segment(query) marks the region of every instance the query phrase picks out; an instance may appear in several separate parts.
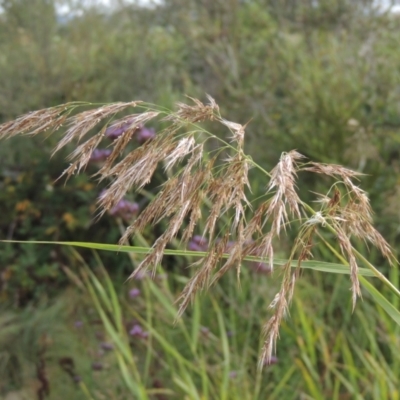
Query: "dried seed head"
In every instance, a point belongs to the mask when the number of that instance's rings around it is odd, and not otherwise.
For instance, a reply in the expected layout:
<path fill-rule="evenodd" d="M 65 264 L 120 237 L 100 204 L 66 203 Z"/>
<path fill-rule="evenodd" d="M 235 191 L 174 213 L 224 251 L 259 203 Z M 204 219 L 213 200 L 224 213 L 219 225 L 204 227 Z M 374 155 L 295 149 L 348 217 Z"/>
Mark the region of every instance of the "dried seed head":
<path fill-rule="evenodd" d="M 172 121 L 177 124 L 181 124 L 183 122 L 187 122 L 194 123 L 201 122 L 207 120 L 212 120 L 216 119 L 215 113 L 219 113 L 219 108 L 215 101 L 212 97 L 208 96 L 210 103 L 206 105 L 200 101 L 196 99 L 189 97 L 195 104 L 191 106 L 183 103 L 177 103 L 178 110 L 165 118 L 166 121 Z"/>
<path fill-rule="evenodd" d="M 116 159 L 122 154 L 127 145 L 131 140 L 133 135 L 137 134 L 138 130 L 143 126 L 143 124 L 153 119 L 159 115 L 159 113 L 150 111 L 139 114 L 131 115 L 120 120 L 112 126 L 119 126 L 120 123 L 124 127 L 124 131 L 113 141 L 113 149 L 112 153 L 103 167 L 98 174 L 106 174 L 111 168 Z"/>
<path fill-rule="evenodd" d="M 10 122 L 0 125 L 0 140 L 20 133 L 33 135 L 46 130 L 54 131 L 66 121 L 68 129 L 54 151 L 58 150 L 75 139 L 81 141 L 69 157 L 72 165 L 63 173 L 69 175 L 81 170 L 91 161 L 104 157 L 104 163 L 98 173 L 100 180 L 111 179 L 110 187 L 98 198 L 102 211 L 127 219 L 137 215 L 139 205 L 123 200 L 125 193 L 133 187 L 140 189 L 150 181 L 158 165 L 163 162 L 169 178 L 154 199 L 127 229 L 121 240 L 122 245 L 134 232 L 140 232 L 149 224 L 156 224 L 168 217 L 168 225 L 131 277 L 143 277 L 147 269 L 161 263 L 167 245 L 179 237 L 185 243 L 190 239 L 200 218 L 204 199 L 212 204 L 203 235 L 207 240 L 198 243 L 196 249 L 207 251 L 207 255 L 195 265 L 198 269 L 185 287 L 178 300 L 180 316 L 198 290 L 208 288 L 229 270 L 235 267 L 239 276 L 242 260 L 249 255 L 261 257 L 269 264 L 268 271 L 272 271 L 274 260 L 273 240 L 297 217 L 303 223 L 287 262 L 282 269 L 282 281 L 279 291 L 270 305 L 273 315 L 264 327 L 265 340 L 261 358 L 262 366 L 271 362 L 282 320 L 288 313 L 301 263 L 312 257 L 313 238 L 320 226 L 335 231 L 341 251 L 350 264 L 351 287 L 354 307 L 357 297 L 361 295 L 356 254 L 351 242 L 353 236 L 374 244 L 392 264 L 394 257 L 388 244 L 372 225 L 372 212 L 367 194 L 352 182 L 361 174 L 338 165 L 314 163 L 299 165 L 304 156 L 295 151 L 283 153 L 277 166 L 272 170 L 267 192 L 271 197 L 259 206 L 247 224 L 244 212 L 251 207 L 244 191 L 249 188 L 248 173 L 250 162 L 243 151 L 246 126 L 222 119 L 216 101 L 207 95 L 209 103 L 205 104 L 195 98 L 192 105 L 178 104 L 178 110 L 163 119 L 171 122 L 165 130 L 157 134 L 152 130 L 144 131 L 144 124 L 157 116 L 159 112 L 151 111 L 130 115 L 113 122 L 85 141 L 84 137 L 102 121 L 111 119 L 120 111 L 136 106 L 139 102 L 115 103 L 67 117 L 78 105 L 73 103 L 30 113 Z M 323 207 L 310 218 L 303 219 L 301 213 L 301 201 L 296 191 L 296 179 L 298 171 L 309 171 L 330 176 L 341 181 L 335 183 L 333 197 L 323 196 L 320 200 Z M 203 163 L 203 143 L 196 143 L 199 126 L 194 126 L 195 132 L 182 132 L 185 127 L 205 120 L 216 121 L 227 127 L 232 133 L 236 148 L 229 146 L 235 153 L 223 161 L 219 155 Z M 222 239 L 217 238 L 215 233 L 222 216 L 231 217 L 229 230 L 221 234 Z M 143 145 L 122 157 L 129 142 L 140 131 L 144 134 L 136 140 Z M 112 138 L 112 150 L 100 151 L 98 147 L 104 137 Z M 185 162 L 175 175 L 171 176 L 175 165 Z M 296 255 L 298 269 L 292 271 Z M 345 193 L 339 191 L 339 185 L 344 185 Z M 266 234 L 266 226 L 269 221 L 271 226 Z"/>
<path fill-rule="evenodd" d="M 143 210 L 132 226 L 128 228 L 125 236 L 130 236 L 131 233 L 135 231 L 140 232 L 149 224 L 157 224 L 161 219 L 171 215 L 175 211 L 177 206 L 176 197 L 176 189 L 179 185 L 179 178 L 175 177 L 170 179 L 164 184 L 159 192 L 152 202 Z"/>
<path fill-rule="evenodd" d="M 229 128 L 233 134 L 233 140 L 237 142 L 240 148 L 242 148 L 244 140 L 245 130 L 245 126 L 244 126 L 240 124 L 225 120 L 226 119 L 221 119 L 221 123 Z"/>
<path fill-rule="evenodd" d="M 340 227 L 336 227 L 336 231 L 339 244 L 342 253 L 347 259 L 349 263 L 350 267 L 350 274 L 352 286 L 351 287 L 352 294 L 353 310 L 354 310 L 356 303 L 357 297 L 361 297 L 361 291 L 359 282 L 358 277 L 358 266 L 352 245 L 349 238 L 346 234 Z"/>
<path fill-rule="evenodd" d="M 227 233 L 222 240 L 213 243 L 209 248 L 207 255 L 191 266 L 201 266 L 185 286 L 177 301 L 180 304 L 178 312 L 178 318 L 181 316 L 188 305 L 198 291 L 207 288 L 211 285 L 211 281 L 212 273 L 222 258 L 225 251 L 229 236 Z"/>
<path fill-rule="evenodd" d="M 107 127 L 107 128 L 104 133 L 104 136 L 112 140 L 118 139 L 121 135 L 122 135 L 128 130 L 133 128 L 137 129 L 141 129 L 143 125 L 138 125 L 138 124 L 135 120 L 135 116 L 129 116 L 115 121 Z"/>
<path fill-rule="evenodd" d="M 359 176 L 363 176 L 365 174 L 355 171 L 351 170 L 342 166 L 333 164 L 324 164 L 311 162 L 307 164 L 312 166 L 302 168 L 303 171 L 308 171 L 333 177 L 334 178 L 341 178 L 346 187 L 351 194 L 357 197 L 360 203 L 365 206 L 364 212 L 371 214 L 371 208 L 369 204 L 369 199 L 365 192 L 362 190 L 352 182 L 352 179 L 358 179 Z"/>
<path fill-rule="evenodd" d="M 290 222 L 286 209 L 288 205 L 290 213 L 294 216 L 301 218 L 299 207 L 301 201 L 296 192 L 295 185 L 295 178 L 297 175 L 297 161 L 305 157 L 296 151 L 292 151 L 288 153 L 283 153 L 278 164 L 271 172 L 271 179 L 267 189 L 268 193 L 274 189 L 276 190 L 275 194 L 270 201 L 267 213 L 268 217 L 272 215 L 273 217 L 273 223 L 272 230 L 279 236 L 281 226 L 285 226 L 286 222 Z"/>
<path fill-rule="evenodd" d="M 103 169 L 98 172 L 102 174 L 102 180 L 109 176 L 114 178 L 104 197 L 100 201 L 100 208 L 102 208 L 102 213 L 112 207 L 133 187 L 139 189 L 149 183 L 158 165 L 167 155 L 173 149 L 173 144 L 160 138 L 158 138 L 135 150 L 128 155 L 108 171 Z"/>
<path fill-rule="evenodd" d="M 165 160 L 165 166 L 164 166 L 166 171 L 171 170 L 174 165 L 181 160 L 186 156 L 192 152 L 194 148 L 196 143 L 194 137 L 185 137 L 179 141 L 176 147 L 173 151 L 169 153 Z"/>
<path fill-rule="evenodd" d="M 312 165 L 308 167 L 304 167 L 300 170 L 313 172 L 315 173 L 322 174 L 336 178 L 339 177 L 344 180 L 356 178 L 365 174 L 355 171 L 351 170 L 340 165 L 332 164 L 325 164 L 313 162 L 309 162 L 308 165 Z"/>
<path fill-rule="evenodd" d="M 259 241 L 250 246 L 249 250 L 249 254 L 253 254 L 259 256 L 264 258 L 262 259 L 268 260 L 268 267 L 272 272 L 274 267 L 273 263 L 274 257 L 274 253 L 272 241 L 274 237 L 275 233 L 271 231 L 265 235 L 263 235 Z"/>
<path fill-rule="evenodd" d="M 340 226 L 348 237 L 354 236 L 370 243 L 375 246 L 388 261 L 392 266 L 396 262 L 395 257 L 393 254 L 390 246 L 379 232 L 372 226 L 372 218 L 371 211 L 368 199 L 365 195 L 365 199 L 360 202 L 360 197 L 351 200 L 343 207 L 336 211 L 336 220 L 340 222 Z"/>
<path fill-rule="evenodd" d="M 7 122 L 0 125 L 0 139 L 9 138 L 19 134 L 33 135 L 50 130 L 52 132 L 58 129 L 64 122 L 66 118 L 65 112 L 67 112 L 69 108 L 68 104 L 35 111 L 18 117 L 16 120 Z"/>
<path fill-rule="evenodd" d="M 64 136 L 59 142 L 52 154 L 54 154 L 74 139 L 80 140 L 103 119 L 108 118 L 129 107 L 135 107 L 139 102 L 131 102 L 127 103 L 112 103 L 96 109 L 85 111 L 67 119 L 67 124 L 69 127 Z"/>
<path fill-rule="evenodd" d="M 248 179 L 248 163 L 240 151 L 236 155 L 226 160 L 226 166 L 219 177 L 215 178 L 210 184 L 208 188 L 208 194 L 212 204 L 211 210 L 204 229 L 204 236 L 209 236 L 211 241 L 213 238 L 217 220 L 231 208 L 235 214 L 231 227 L 233 232 L 245 215 L 245 205 L 251 208 L 244 191 L 246 186 L 250 187 Z"/>
<path fill-rule="evenodd" d="M 280 290 L 276 295 L 269 307 L 269 308 L 274 310 L 274 313 L 264 327 L 264 332 L 265 340 L 262 349 L 259 364 L 260 369 L 268 360 L 271 360 L 276 350 L 276 343 L 279 336 L 279 330 L 282 320 L 288 313 L 289 306 L 293 296 L 296 279 L 297 277 L 295 273 L 291 274 L 291 261 L 290 259 L 284 267 L 283 272 L 283 277 Z"/>
<path fill-rule="evenodd" d="M 67 159 L 72 162 L 69 168 L 66 169 L 58 179 L 59 179 L 66 174 L 68 179 L 77 169 L 78 173 L 85 168 L 92 158 L 93 153 L 96 149 L 102 139 L 101 135 L 96 135 L 91 138 L 79 146 L 69 155 Z"/>
<path fill-rule="evenodd" d="M 192 236 L 197 222 L 201 219 L 202 214 L 201 210 L 201 206 L 203 201 L 203 194 L 201 190 L 197 190 L 194 194 L 193 200 L 191 204 L 189 223 L 185 229 L 182 234 L 182 242 L 187 243 Z"/>

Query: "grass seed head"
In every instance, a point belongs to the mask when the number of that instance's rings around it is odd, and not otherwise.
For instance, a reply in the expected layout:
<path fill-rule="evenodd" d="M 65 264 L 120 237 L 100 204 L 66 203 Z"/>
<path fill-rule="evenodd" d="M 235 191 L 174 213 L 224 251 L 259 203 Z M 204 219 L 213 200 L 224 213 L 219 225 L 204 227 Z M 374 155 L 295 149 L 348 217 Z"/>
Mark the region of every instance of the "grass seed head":
<path fill-rule="evenodd" d="M 102 154 L 102 165 L 96 175 L 100 181 L 110 181 L 108 188 L 99 196 L 100 215 L 108 210 L 112 214 L 121 216 L 128 215 L 125 220 L 137 217 L 127 228 L 120 242 L 122 246 L 131 236 L 142 231 L 149 225 L 156 225 L 164 219 L 168 221 L 162 234 L 156 239 L 148 253 L 129 278 L 138 278 L 147 274 L 148 269 L 152 268 L 153 275 L 158 264 L 162 262 L 167 245 L 179 239 L 184 245 L 191 239 L 207 205 L 209 211 L 204 226 L 202 246 L 196 246 L 207 254 L 192 266 L 196 269 L 178 299 L 180 316 L 198 291 L 207 289 L 234 267 L 239 277 L 242 262 L 248 255 L 260 257 L 259 263 L 268 263 L 268 272 L 274 268 L 274 241 L 280 237 L 281 231 L 300 226 L 288 260 L 281 270 L 282 279 L 279 290 L 270 305 L 271 315 L 264 327 L 264 341 L 259 365 L 266 365 L 272 361 L 282 321 L 288 314 L 301 264 L 313 256 L 314 236 L 324 228 L 335 234 L 341 253 L 349 263 L 353 308 L 361 292 L 358 277 L 357 255 L 351 240 L 355 237 L 376 246 L 392 265 L 396 261 L 388 244 L 373 226 L 372 211 L 367 194 L 352 182 L 362 174 L 336 164 L 303 163 L 304 156 L 294 150 L 281 155 L 279 162 L 271 172 L 265 200 L 254 210 L 245 193 L 251 190 L 248 173 L 254 162 L 243 152 L 246 126 L 222 118 L 217 103 L 208 95 L 208 104 L 191 98 L 191 105 L 179 103 L 176 111 L 161 119 L 168 126 L 156 135 L 151 131 L 136 141 L 141 145 L 133 150 L 127 147 L 132 138 L 144 129 L 144 124 L 160 116 L 164 111 L 142 105 L 144 112 L 129 115 L 109 123 L 119 113 L 137 105 L 141 102 L 115 103 L 77 113 L 76 108 L 85 104 L 72 103 L 29 113 L 0 126 L 0 139 L 20 134 L 33 135 L 46 131 L 53 132 L 63 124 L 67 126 L 66 132 L 54 150 L 55 153 L 74 140 L 78 143 L 68 158 L 70 164 L 63 174 L 69 176 L 84 169 L 88 163 L 100 156 L 100 145 L 103 139 L 108 139 L 110 149 Z M 334 178 L 333 195 L 319 195 L 320 210 L 314 210 L 302 202 L 297 192 L 296 182 L 298 173 L 304 171 L 313 172 Z M 168 177 L 152 201 L 136 216 L 139 209 L 136 203 L 128 204 L 124 197 L 130 189 L 139 190 L 149 183 L 161 163 Z M 232 132 L 231 145 L 222 140 L 224 157 L 204 157 L 206 141 L 210 136 L 217 140 L 217 136 L 201 128 L 201 121 L 214 121 L 227 127 Z M 103 126 L 96 133 L 91 134 L 100 122 Z"/>

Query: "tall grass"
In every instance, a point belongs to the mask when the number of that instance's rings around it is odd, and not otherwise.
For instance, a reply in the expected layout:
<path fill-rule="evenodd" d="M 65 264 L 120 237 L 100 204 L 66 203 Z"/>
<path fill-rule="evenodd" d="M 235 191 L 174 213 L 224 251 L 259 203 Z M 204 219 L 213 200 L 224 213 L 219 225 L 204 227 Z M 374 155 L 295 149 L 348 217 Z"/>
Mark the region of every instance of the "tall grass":
<path fill-rule="evenodd" d="M 262 275 L 248 267 L 244 267 L 239 292 L 234 274 L 226 274 L 210 294 L 196 297 L 188 312 L 174 325 L 172 321 L 178 310 L 175 300 L 177 288 L 189 279 L 177 273 L 167 273 L 159 266 L 153 280 L 149 275 L 128 284 L 111 280 L 98 256 L 94 253 L 95 265 L 89 267 L 77 251 L 72 251 L 65 271 L 76 287 L 60 298 L 55 307 L 29 310 L 5 325 L 3 318 L 0 339 L 2 351 L 2 390 L 13 388 L 9 373 L 14 365 L 6 362 L 5 355 L 11 359 L 17 355 L 24 369 L 14 369 L 14 388 L 22 386 L 30 399 L 34 397 L 36 386 L 35 354 L 42 346 L 41 335 L 46 334 L 47 342 L 45 372 L 49 382 L 50 398 L 103 399 L 143 398 L 234 399 L 306 399 L 345 398 L 384 399 L 398 397 L 400 359 L 398 353 L 399 327 L 382 311 L 374 306 L 367 295 L 353 313 L 350 307 L 343 307 L 342 297 L 347 295 L 346 276 L 340 274 L 328 291 L 322 273 L 304 270 L 304 279 L 299 281 L 291 318 L 283 323 L 281 341 L 276 358 L 261 371 L 257 369 L 257 346 L 260 342 L 259 332 L 262 326 L 261 312 L 265 312 L 279 285 L 279 276 Z M 73 366 L 72 376 L 61 367 L 67 356 Z M 140 256 L 128 252 L 134 265 Z M 84 326 L 74 327 L 77 319 Z M 22 399 L 23 389 L 17 392 Z"/>
<path fill-rule="evenodd" d="M 99 198 L 99 216 L 115 208 L 130 189 L 140 191 L 149 184 L 158 166 L 162 165 L 165 172 L 165 182 L 146 208 L 127 227 L 116 250 L 146 253 L 129 278 L 137 278 L 151 269 L 153 276 L 166 253 L 180 255 L 181 251 L 167 249 L 178 242 L 186 246 L 194 237 L 197 225 L 203 223 L 202 238 L 209 244 L 203 253 L 197 252 L 201 259 L 192 264 L 193 273 L 178 298 L 179 306 L 175 315 L 180 317 L 199 291 L 210 290 L 229 270 L 235 270 L 239 280 L 244 260 L 267 264 L 271 272 L 279 264 L 280 286 L 270 304 L 270 314 L 263 328 L 263 340 L 259 361 L 260 366 L 270 363 L 273 358 L 281 325 L 288 312 L 302 267 L 324 265 L 317 261 L 309 261 L 318 247 L 326 248 L 343 266 L 327 265 L 332 271 L 349 273 L 353 310 L 363 286 L 396 322 L 400 324 L 400 312 L 393 304 L 360 275 L 360 264 L 364 266 L 386 286 L 395 296 L 400 297 L 400 291 L 375 267 L 368 261 L 368 257 L 356 250 L 354 243 L 362 241 L 377 248 L 390 265 L 396 264 L 396 260 L 389 245 L 372 224 L 372 212 L 367 194 L 355 182 L 361 174 L 339 165 L 311 162 L 295 150 L 281 154 L 277 165 L 268 173 L 244 151 L 246 126 L 223 118 L 214 99 L 207 95 L 208 104 L 196 99 L 190 99 L 190 104 L 177 103 L 176 112 L 139 101 L 101 105 L 82 103 L 70 103 L 29 113 L 0 126 L 0 140 L 17 135 L 35 135 L 45 132 L 53 133 L 64 125 L 68 128 L 60 137 L 54 153 L 75 141 L 79 142 L 69 157 L 70 164 L 63 174 L 67 177 L 84 170 L 100 146 L 107 140 L 111 149 L 96 175 L 100 181 L 106 180 L 109 185 Z M 306 204 L 299 195 L 308 188 L 297 187 L 298 175 L 311 173 L 323 177 L 327 183 L 327 192 L 315 194 L 315 202 Z M 165 219 L 166 225 L 151 247 L 146 249 L 126 246 L 130 238 L 140 235 L 149 225 L 158 226 Z M 143 128 L 143 124 L 158 120 L 163 129 L 135 148 L 131 148 L 131 140 Z M 252 198 L 252 188 L 248 173 L 251 168 L 259 169 L 265 176 L 265 190 L 260 199 Z M 110 312 L 116 305 L 105 298 L 97 298 L 94 291 L 99 284 L 90 273 L 85 279 L 99 313 L 101 302 Z M 275 259 L 274 254 L 280 240 L 289 245 L 288 258 L 282 263 Z M 226 136 L 212 133 L 212 129 L 229 132 Z M 139 385 L 137 394 L 142 395 L 144 389 Z M 121 366 L 127 361 L 121 353 Z M 121 326 L 116 325 L 116 333 L 120 332 Z M 115 292 L 110 292 L 111 299 L 115 298 Z M 120 112 L 126 115 L 115 119 Z M 136 113 L 128 113 L 132 107 Z M 212 307 L 220 307 L 216 301 Z"/>

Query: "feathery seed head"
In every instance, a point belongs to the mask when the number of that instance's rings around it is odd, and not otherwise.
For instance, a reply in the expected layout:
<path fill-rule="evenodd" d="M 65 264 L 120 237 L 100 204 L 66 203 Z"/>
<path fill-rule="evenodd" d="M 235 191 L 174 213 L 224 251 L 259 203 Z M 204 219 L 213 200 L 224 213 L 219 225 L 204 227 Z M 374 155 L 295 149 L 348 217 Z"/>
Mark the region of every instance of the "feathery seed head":
<path fill-rule="evenodd" d="M 165 160 L 165 165 L 164 167 L 166 171 L 171 170 L 174 165 L 181 160 L 187 155 L 192 152 L 196 143 L 194 137 L 185 137 L 179 141 L 175 149 L 168 154 Z"/>
<path fill-rule="evenodd" d="M 222 118 L 218 106 L 213 98 L 207 96 L 208 104 L 192 98 L 192 105 L 178 103 L 177 111 L 163 118 L 169 125 L 156 135 L 154 128 L 145 128 L 145 124 L 161 114 L 152 106 L 148 106 L 147 111 L 126 116 L 109 123 L 116 115 L 130 107 L 134 107 L 140 102 L 114 103 L 75 114 L 78 104 L 72 103 L 30 113 L 0 126 L 0 139 L 20 134 L 34 135 L 44 131 L 54 132 L 64 123 L 68 128 L 53 152 L 58 151 L 73 140 L 80 142 L 67 159 L 72 163 L 62 174 L 69 176 L 84 169 L 89 162 L 103 162 L 97 173 L 100 181 L 107 180 L 110 186 L 101 193 L 98 202 L 101 215 L 108 210 L 110 214 L 121 218 L 126 222 L 135 217 L 122 236 L 120 243 L 125 243 L 131 236 L 144 230 L 149 224 L 154 225 L 166 220 L 166 227 L 130 278 L 140 279 L 162 262 L 167 245 L 178 241 L 192 250 L 203 251 L 207 254 L 192 266 L 197 268 L 178 298 L 180 316 L 198 291 L 206 289 L 219 280 L 225 273 L 234 268 L 239 276 L 242 261 L 248 256 L 258 257 L 250 265 L 257 271 L 272 272 L 274 265 L 274 240 L 278 239 L 282 228 L 287 229 L 296 225 L 300 227 L 287 261 L 281 268 L 282 281 L 278 292 L 269 306 L 272 314 L 264 327 L 265 338 L 259 365 L 272 364 L 282 319 L 288 314 L 301 264 L 313 256 L 314 236 L 325 230 L 335 234 L 341 252 L 349 264 L 353 306 L 361 293 L 358 277 L 358 254 L 353 247 L 351 239 L 356 237 L 372 244 L 393 264 L 395 259 L 389 245 L 372 225 L 372 211 L 367 194 L 352 182 L 362 174 L 338 165 L 308 162 L 303 164 L 304 156 L 294 150 L 281 155 L 279 162 L 271 172 L 266 192 L 267 198 L 254 211 L 246 195 L 247 190 L 251 191 L 248 175 L 249 169 L 254 163 L 244 152 L 245 126 Z M 337 180 L 328 193 L 319 197 L 320 211 L 302 203 L 296 190 L 297 173 L 307 171 L 328 176 Z M 139 206 L 126 200 L 124 196 L 131 189 L 139 190 L 149 183 L 160 163 L 164 166 L 168 178 L 146 208 L 139 213 Z M 232 144 L 222 148 L 210 159 L 204 156 L 207 140 L 210 136 L 219 139 L 198 125 L 203 121 L 214 121 L 225 126 L 232 132 Z M 193 236 L 196 226 L 206 209 L 205 204 L 209 209 L 202 236 Z M 129 331 L 132 336 L 143 337 L 147 335 L 138 324 Z M 98 148 L 104 138 L 111 139 L 110 149 Z M 136 148 L 132 149 L 127 146 L 136 136 Z M 99 123 L 103 126 L 97 133 L 92 134 Z M 229 229 L 224 228 L 229 220 Z M 132 291 L 131 297 L 138 295 Z"/>
<path fill-rule="evenodd" d="M 268 216 L 273 216 L 273 229 L 279 237 L 281 226 L 285 226 L 286 222 L 289 222 L 289 218 L 285 207 L 288 206 L 290 213 L 294 216 L 301 218 L 299 207 L 301 201 L 297 194 L 295 186 L 295 180 L 298 168 L 297 162 L 305 157 L 296 151 L 292 151 L 288 153 L 283 153 L 278 164 L 271 172 L 271 179 L 266 191 L 270 192 L 275 188 L 275 193 L 270 201 L 267 213 Z"/>
<path fill-rule="evenodd" d="M 63 137 L 59 142 L 53 152 L 53 154 L 75 139 L 79 141 L 92 129 L 101 121 L 118 113 L 129 107 L 135 107 L 139 102 L 130 102 L 128 103 L 112 103 L 99 108 L 86 111 L 80 113 L 67 119 L 67 124 L 69 127 Z"/>
<path fill-rule="evenodd" d="M 33 135 L 50 130 L 53 132 L 59 128 L 63 124 L 66 119 L 65 113 L 68 111 L 68 105 L 63 105 L 34 111 L 19 117 L 16 120 L 7 122 L 0 125 L 0 139 L 9 138 L 19 134 L 29 135 Z"/>
<path fill-rule="evenodd" d="M 244 126 L 240 124 L 225 120 L 226 119 L 221 119 L 220 121 L 221 123 L 229 128 L 233 134 L 233 138 L 232 139 L 237 142 L 240 148 L 243 146 L 245 131 L 245 126 Z"/>
<path fill-rule="evenodd" d="M 216 117 L 215 113 L 219 113 L 219 108 L 213 98 L 209 96 L 207 96 L 209 100 L 209 104 L 205 105 L 200 100 L 193 98 L 189 97 L 189 99 L 193 101 L 195 105 L 189 105 L 182 103 L 177 103 L 178 110 L 165 118 L 166 121 L 172 121 L 177 124 L 184 122 L 196 123 L 208 120 L 213 121 Z"/>

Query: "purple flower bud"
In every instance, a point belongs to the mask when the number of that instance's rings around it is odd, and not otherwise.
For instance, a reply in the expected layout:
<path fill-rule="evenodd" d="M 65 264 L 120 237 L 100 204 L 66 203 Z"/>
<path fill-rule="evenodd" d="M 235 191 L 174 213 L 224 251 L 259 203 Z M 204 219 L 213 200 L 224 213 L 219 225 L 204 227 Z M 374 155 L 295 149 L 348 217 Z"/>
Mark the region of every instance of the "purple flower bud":
<path fill-rule="evenodd" d="M 117 122 L 107 128 L 104 134 L 107 137 L 112 140 L 114 140 L 118 138 L 125 133 L 128 129 L 133 128 L 135 127 L 134 122 L 134 118 L 129 118 L 131 119 L 128 119 L 123 122 Z M 136 128 L 138 128 L 137 125 Z"/>
<path fill-rule="evenodd" d="M 137 297 L 140 296 L 141 292 L 138 288 L 134 288 L 129 291 L 129 297 L 132 299 Z"/>
<path fill-rule="evenodd" d="M 208 246 L 208 242 L 207 239 L 199 235 L 195 235 L 194 237 L 193 235 L 192 241 L 197 244 L 201 246 Z"/>
<path fill-rule="evenodd" d="M 156 133 L 154 128 L 151 128 L 141 127 L 137 133 L 136 136 L 136 138 L 139 144 L 142 144 L 149 140 L 151 140 L 155 138 L 156 137 Z"/>
<path fill-rule="evenodd" d="M 130 335 L 134 337 L 138 337 L 144 339 L 148 337 L 148 332 L 144 331 L 140 325 L 139 324 L 135 324 L 129 332 Z"/>
<path fill-rule="evenodd" d="M 196 243 L 192 241 L 191 240 L 188 244 L 188 250 L 193 251 L 203 251 L 203 248 Z"/>
<path fill-rule="evenodd" d="M 111 155 L 112 151 L 111 149 L 95 149 L 91 154 L 89 162 L 95 163 L 104 161 Z"/>
<path fill-rule="evenodd" d="M 116 139 L 123 134 L 124 130 L 122 127 L 110 126 L 112 127 L 108 127 L 105 132 L 105 136 L 111 139 L 111 140 L 115 140 Z"/>
<path fill-rule="evenodd" d="M 130 219 L 139 212 L 139 205 L 136 203 L 131 202 L 125 199 L 121 199 L 116 205 L 109 210 L 110 215 L 123 218 L 123 219 L 128 220 Z"/>
<path fill-rule="evenodd" d="M 98 362 L 93 362 L 92 365 L 92 369 L 95 371 L 99 371 L 103 369 L 103 367 L 104 367 L 102 363 Z"/>
<path fill-rule="evenodd" d="M 104 342 L 100 343 L 101 350 L 102 349 L 108 351 L 110 351 L 114 349 L 114 345 L 111 343 L 107 342 Z"/>
<path fill-rule="evenodd" d="M 130 335 L 133 336 L 138 336 L 142 335 L 143 331 L 142 327 L 140 325 L 136 324 L 135 324 L 129 332 Z"/>
<path fill-rule="evenodd" d="M 191 240 L 188 244 L 188 249 L 192 251 L 206 251 L 208 248 L 208 240 L 203 237 L 199 235 L 194 235 Z"/>
<path fill-rule="evenodd" d="M 78 375 L 74 375 L 73 377 L 73 381 L 76 383 L 78 383 L 83 379 Z"/>
<path fill-rule="evenodd" d="M 229 374 L 229 378 L 233 379 L 237 377 L 237 371 L 230 371 Z"/>
<path fill-rule="evenodd" d="M 75 328 L 81 328 L 83 326 L 83 322 L 79 320 L 75 321 L 74 324 Z"/>

